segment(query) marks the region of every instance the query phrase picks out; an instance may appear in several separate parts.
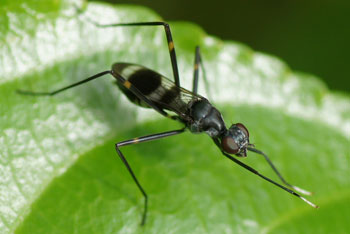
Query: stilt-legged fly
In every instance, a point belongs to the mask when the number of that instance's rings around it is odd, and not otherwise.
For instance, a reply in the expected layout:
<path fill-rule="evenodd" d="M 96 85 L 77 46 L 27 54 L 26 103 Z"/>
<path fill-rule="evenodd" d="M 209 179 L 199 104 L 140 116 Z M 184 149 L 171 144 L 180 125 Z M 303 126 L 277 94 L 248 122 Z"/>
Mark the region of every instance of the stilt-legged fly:
<path fill-rule="evenodd" d="M 52 96 L 66 90 L 85 83 L 108 74 L 112 75 L 117 80 L 117 85 L 130 101 L 139 106 L 153 109 L 164 116 L 180 122 L 184 124 L 183 128 L 176 130 L 159 133 L 135 138 L 116 143 L 115 146 L 117 153 L 126 167 L 144 198 L 144 209 L 142 214 L 141 225 L 145 224 L 148 206 L 148 199 L 147 194 L 138 180 L 128 162 L 121 151 L 121 147 L 159 139 L 183 133 L 187 129 L 193 133 L 199 133 L 204 132 L 210 136 L 223 155 L 235 163 L 271 183 L 301 199 L 316 209 L 318 207 L 294 191 L 310 196 L 311 193 L 288 183 L 281 175 L 265 153 L 257 149 L 249 141 L 249 133 L 247 128 L 241 123 L 232 124 L 228 129 L 220 112 L 204 97 L 197 93 L 199 68 L 202 68 L 203 74 L 205 74 L 199 47 L 196 47 L 195 54 L 194 72 L 193 81 L 193 88 L 192 92 L 181 87 L 174 45 L 170 28 L 168 24 L 164 22 L 149 22 L 121 23 L 102 25 L 90 20 L 89 21 L 98 27 L 123 27 L 146 26 L 160 26 L 164 27 L 168 45 L 174 79 L 174 82 L 154 71 L 143 66 L 129 63 L 117 63 L 113 64 L 112 69 L 101 72 L 78 82 L 56 90 L 52 92 L 35 92 L 18 90 L 18 93 L 26 95 L 35 95 Z M 243 157 L 247 157 L 247 150 L 262 155 L 280 179 L 285 186 L 282 185 L 266 177 L 251 167 L 243 163 L 232 155 Z M 176 113 L 170 116 L 169 112 Z"/>

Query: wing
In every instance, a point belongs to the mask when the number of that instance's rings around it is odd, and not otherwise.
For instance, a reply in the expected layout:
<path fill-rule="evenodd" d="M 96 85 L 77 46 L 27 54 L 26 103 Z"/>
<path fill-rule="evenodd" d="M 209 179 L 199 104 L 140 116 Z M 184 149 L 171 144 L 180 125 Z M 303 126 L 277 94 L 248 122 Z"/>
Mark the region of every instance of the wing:
<path fill-rule="evenodd" d="M 199 95 L 193 93 L 183 88 L 176 86 L 174 82 L 163 76 L 162 75 L 161 83 L 160 87 L 153 92 L 150 96 L 150 99 L 160 107 L 164 109 L 172 111 L 183 117 L 186 116 L 189 108 L 193 103 L 199 100 L 206 99 Z"/>
<path fill-rule="evenodd" d="M 154 103 L 161 109 L 169 110 L 174 112 L 183 118 L 186 118 L 188 110 L 194 101 L 205 99 L 204 97 L 195 94 L 183 88 L 176 86 L 174 82 L 158 73 L 145 67 L 139 65 L 127 63 L 115 63 L 112 68 L 114 72 L 120 74 L 123 78 L 127 80 L 147 98 Z M 121 89 L 131 101 L 140 106 L 150 107 L 129 90 L 124 89 L 119 83 L 118 85 Z"/>

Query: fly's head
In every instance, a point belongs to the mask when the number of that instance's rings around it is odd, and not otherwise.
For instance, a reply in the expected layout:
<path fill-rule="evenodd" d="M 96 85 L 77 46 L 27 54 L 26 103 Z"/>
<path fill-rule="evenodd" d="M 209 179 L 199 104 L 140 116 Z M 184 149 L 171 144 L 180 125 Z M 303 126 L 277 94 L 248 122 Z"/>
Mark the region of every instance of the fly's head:
<path fill-rule="evenodd" d="M 223 151 L 229 154 L 234 154 L 237 156 L 242 157 L 246 157 L 247 155 L 247 147 L 251 145 L 250 143 L 249 145 L 249 133 L 247 129 L 244 125 L 240 123 L 238 123 L 231 125 L 231 126 L 225 133 L 222 137 L 221 140 L 221 147 Z"/>

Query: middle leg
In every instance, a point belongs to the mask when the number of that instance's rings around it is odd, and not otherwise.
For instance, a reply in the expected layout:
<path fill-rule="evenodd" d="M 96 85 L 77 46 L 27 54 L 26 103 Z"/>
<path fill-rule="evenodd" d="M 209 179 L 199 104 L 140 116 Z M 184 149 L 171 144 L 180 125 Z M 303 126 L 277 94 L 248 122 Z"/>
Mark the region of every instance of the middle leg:
<path fill-rule="evenodd" d="M 208 86 L 209 86 L 208 83 L 205 69 L 203 63 L 200 51 L 200 47 L 198 46 L 196 46 L 195 51 L 194 69 L 193 76 L 193 86 L 192 91 L 194 94 L 198 94 L 198 88 L 199 72 L 199 68 L 201 68 L 203 79 L 205 86 L 206 91 L 208 95 L 208 98 L 211 99 L 211 97 Z"/>
<path fill-rule="evenodd" d="M 128 145 L 136 144 L 140 143 L 159 139 L 179 134 L 184 132 L 185 128 L 177 130 L 176 130 L 155 134 L 149 135 L 120 142 L 115 145 L 116 150 L 119 156 L 126 167 L 143 196 L 144 198 L 144 209 L 141 222 L 141 225 L 144 225 L 146 220 L 147 213 L 148 207 L 148 198 L 147 194 L 139 182 L 132 169 L 123 154 L 120 149 L 120 147 Z"/>

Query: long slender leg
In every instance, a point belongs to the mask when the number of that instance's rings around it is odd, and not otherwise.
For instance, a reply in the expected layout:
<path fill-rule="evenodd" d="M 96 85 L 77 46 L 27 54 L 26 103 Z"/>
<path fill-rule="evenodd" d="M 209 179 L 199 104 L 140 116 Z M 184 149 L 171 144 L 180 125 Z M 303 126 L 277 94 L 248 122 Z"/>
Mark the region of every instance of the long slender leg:
<path fill-rule="evenodd" d="M 129 82 L 119 75 L 114 73 L 113 71 L 104 71 L 87 78 L 67 86 L 58 89 L 50 92 L 37 92 L 21 90 L 17 90 L 17 93 L 24 95 L 37 96 L 52 96 L 61 92 L 77 86 L 93 80 L 97 78 L 101 77 L 107 74 L 111 74 L 112 75 L 116 78 L 118 82 L 121 82 L 124 86 L 125 87 L 135 94 L 137 97 L 141 99 L 145 102 L 152 108 L 164 116 L 170 118 L 175 119 L 157 106 L 144 95 Z"/>
<path fill-rule="evenodd" d="M 143 22 L 123 23 L 103 24 L 101 24 L 89 18 L 86 19 L 97 27 L 105 28 L 110 27 L 114 27 L 143 26 L 163 26 L 164 28 L 167 40 L 170 57 L 171 61 L 174 78 L 176 86 L 180 87 L 180 81 L 177 62 L 174 43 L 172 37 L 172 35 L 170 27 L 168 23 L 160 21 L 150 22 Z"/>
<path fill-rule="evenodd" d="M 268 157 L 266 154 L 261 151 L 254 148 L 248 147 L 247 149 L 250 151 L 254 152 L 258 154 L 262 155 L 269 164 L 274 171 L 284 184 L 291 188 L 292 188 L 297 191 L 305 195 L 312 195 L 312 193 L 310 192 L 293 185 L 289 184 L 282 176 L 272 162 Z"/>
<path fill-rule="evenodd" d="M 184 132 L 184 128 L 177 130 L 171 131 L 155 134 L 145 136 L 128 140 L 120 142 L 115 145 L 116 149 L 116 150 L 122 161 L 126 167 L 140 191 L 143 195 L 144 199 L 144 209 L 141 222 L 141 226 L 145 224 L 148 206 L 148 198 L 147 194 L 141 185 L 138 180 L 126 159 L 120 150 L 120 147 L 133 144 L 137 144 L 140 143 L 159 139 L 175 135 Z"/>
<path fill-rule="evenodd" d="M 193 85 L 192 92 L 195 94 L 197 94 L 198 88 L 198 80 L 199 72 L 200 58 L 200 50 L 199 46 L 196 46 L 195 51 L 194 69 L 193 78 Z"/>
<path fill-rule="evenodd" d="M 257 171 L 249 166 L 243 163 L 237 159 L 230 155 L 226 153 L 221 150 L 221 151 L 225 157 L 226 157 L 234 162 L 240 166 L 257 175 L 267 181 L 277 186 L 291 194 L 299 198 L 311 206 L 315 208 L 317 208 L 319 207 L 308 200 L 292 190 L 288 188 L 283 186 L 276 182 L 261 174 Z M 219 141 L 217 139 L 213 139 L 216 145 L 221 149 Z"/>
<path fill-rule="evenodd" d="M 203 64 L 203 62 L 200 51 L 200 47 L 198 46 L 196 46 L 195 51 L 194 69 L 193 78 L 193 87 L 192 92 L 196 94 L 198 93 L 198 89 L 199 71 L 199 66 L 201 69 L 202 73 L 206 91 L 208 95 L 208 98 L 211 99 L 211 96 L 209 90 L 209 86 L 206 74 L 205 68 Z"/>
<path fill-rule="evenodd" d="M 92 76 L 80 81 L 64 87 L 51 92 L 36 92 L 20 90 L 17 90 L 17 93 L 25 95 L 40 96 L 52 96 L 66 90 L 74 87 L 85 83 L 100 77 L 105 75 L 107 74 L 111 74 L 111 71 L 104 71 L 102 72 L 101 72 Z"/>

